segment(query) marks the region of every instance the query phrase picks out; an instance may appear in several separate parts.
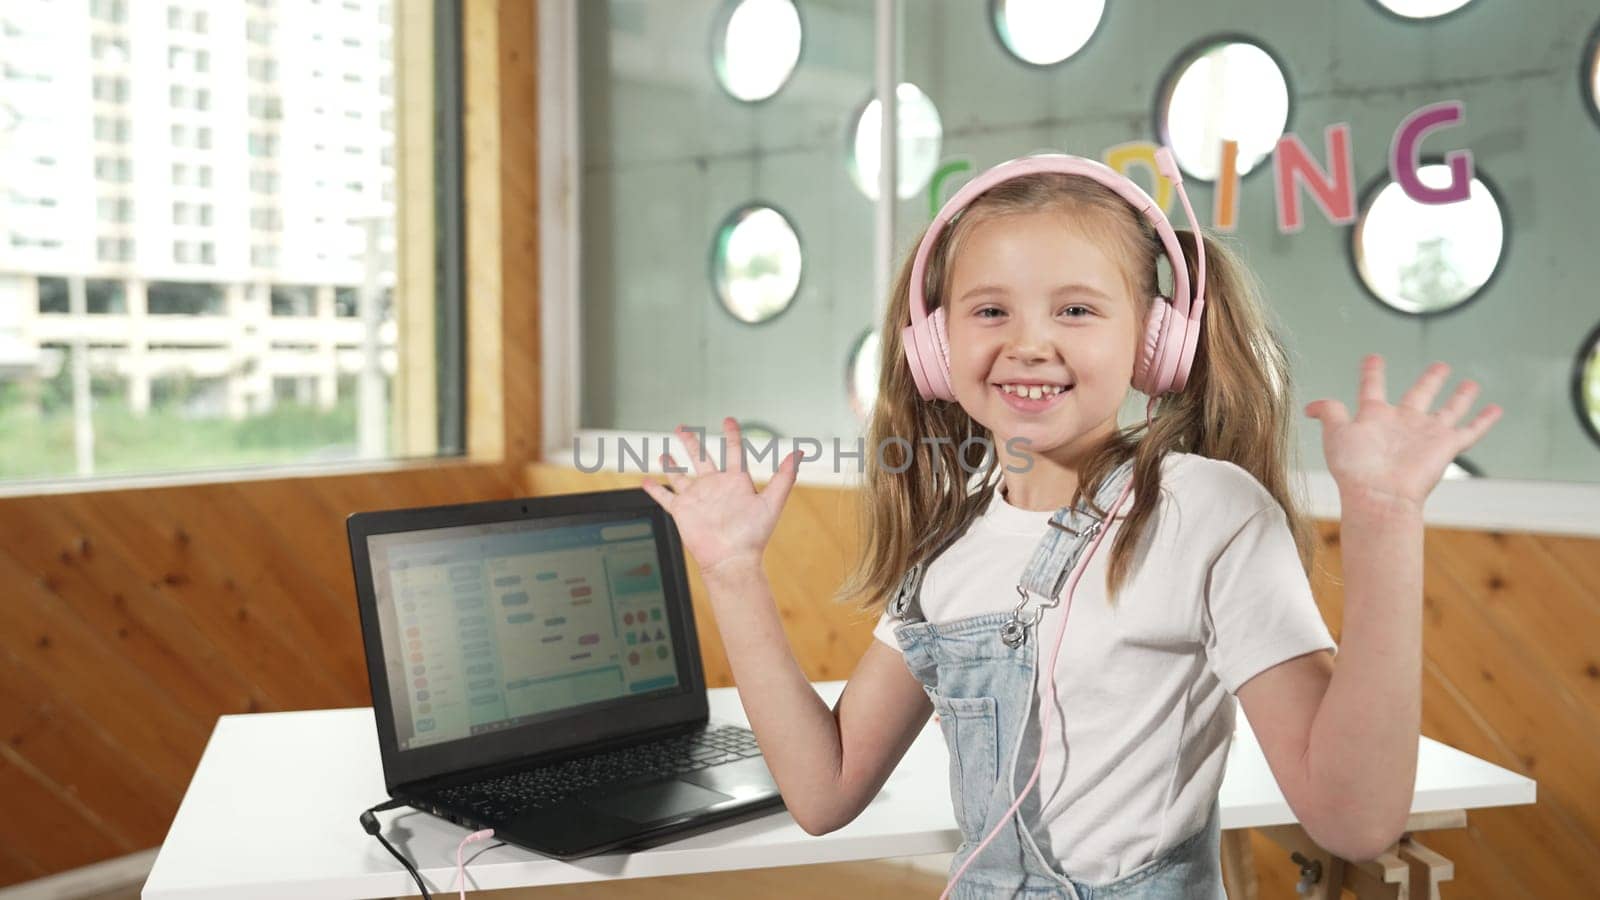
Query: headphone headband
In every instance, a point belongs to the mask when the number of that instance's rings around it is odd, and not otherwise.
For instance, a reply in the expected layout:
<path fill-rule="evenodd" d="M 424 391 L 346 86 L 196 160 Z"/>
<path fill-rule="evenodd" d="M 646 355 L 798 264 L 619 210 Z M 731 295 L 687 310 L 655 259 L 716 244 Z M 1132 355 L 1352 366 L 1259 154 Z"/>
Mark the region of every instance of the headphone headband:
<path fill-rule="evenodd" d="M 1191 295 L 1185 257 L 1170 221 L 1157 203 L 1135 182 L 1101 162 L 1081 157 L 1063 154 L 1040 154 L 1015 159 L 996 165 L 968 182 L 944 204 L 927 229 L 918 248 L 911 275 L 910 309 L 913 324 L 923 322 L 928 316 L 925 294 L 925 274 L 927 259 L 940 235 L 951 220 L 982 193 L 1000 183 L 1029 174 L 1054 173 L 1088 177 L 1114 191 L 1142 214 L 1152 223 L 1172 265 L 1174 311 L 1186 319 L 1190 318 L 1191 301 L 1202 302 L 1204 288 L 1203 247 L 1198 255 L 1200 263 L 1200 280 Z M 1181 181 L 1181 175 L 1169 150 L 1163 147 L 1156 152 L 1157 168 L 1176 186 L 1192 227 L 1196 223 Z M 1195 228 L 1197 248 L 1200 244 L 1199 230 Z"/>

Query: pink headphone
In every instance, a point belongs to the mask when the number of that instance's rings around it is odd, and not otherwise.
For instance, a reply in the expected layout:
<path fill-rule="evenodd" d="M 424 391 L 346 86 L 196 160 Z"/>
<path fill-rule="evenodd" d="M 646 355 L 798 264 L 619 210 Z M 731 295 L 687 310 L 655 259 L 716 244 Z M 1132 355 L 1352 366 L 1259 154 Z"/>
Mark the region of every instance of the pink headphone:
<path fill-rule="evenodd" d="M 902 340 L 907 361 L 922 399 L 955 400 L 949 379 L 949 358 L 944 305 L 928 314 L 925 297 L 925 266 L 932 248 L 948 223 L 981 193 L 1004 181 L 1024 175 L 1045 172 L 1086 176 L 1113 190 L 1151 221 L 1170 261 L 1173 274 L 1173 298 L 1157 297 L 1151 308 L 1141 355 L 1135 366 L 1131 386 L 1151 397 L 1184 388 L 1198 343 L 1204 302 L 1204 250 L 1197 223 L 1171 151 L 1163 146 L 1155 153 L 1158 170 L 1175 185 L 1197 243 L 1197 279 L 1191 303 L 1188 270 L 1176 233 L 1160 207 L 1135 182 L 1098 161 L 1064 154 L 1043 154 L 1016 159 L 996 165 L 964 185 L 939 211 L 919 244 L 910 279 L 911 324 L 903 329 Z"/>

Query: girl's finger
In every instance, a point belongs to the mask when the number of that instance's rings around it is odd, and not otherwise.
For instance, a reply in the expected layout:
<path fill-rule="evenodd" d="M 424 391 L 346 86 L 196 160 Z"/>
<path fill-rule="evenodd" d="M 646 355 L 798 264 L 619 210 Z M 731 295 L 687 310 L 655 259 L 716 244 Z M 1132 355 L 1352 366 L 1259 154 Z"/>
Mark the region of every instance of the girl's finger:
<path fill-rule="evenodd" d="M 725 417 L 723 421 L 724 443 L 724 455 L 726 462 L 725 471 L 742 473 L 746 471 L 741 436 L 736 420 L 732 417 Z"/>
<path fill-rule="evenodd" d="M 1478 389 L 1477 383 L 1469 379 L 1461 383 L 1451 397 L 1440 409 L 1436 414 L 1444 424 L 1453 426 L 1470 408 L 1477 395 Z"/>
<path fill-rule="evenodd" d="M 1402 397 L 1398 405 L 1407 408 L 1426 413 L 1433 402 L 1449 373 L 1449 366 L 1441 362 L 1436 362 L 1428 367 L 1413 385 Z"/>
<path fill-rule="evenodd" d="M 1306 406 L 1306 415 L 1321 420 L 1325 427 L 1335 427 L 1345 425 L 1349 420 L 1348 413 L 1342 402 L 1335 400 L 1318 400 Z"/>
<path fill-rule="evenodd" d="M 696 436 L 684 426 L 680 426 L 676 432 L 680 440 L 684 445 L 689 456 L 691 464 L 696 474 L 702 475 L 715 470 L 709 458 L 705 456 L 700 443 Z"/>
<path fill-rule="evenodd" d="M 681 467 L 677 466 L 670 453 L 663 453 L 660 458 L 666 478 L 675 493 L 682 493 L 689 485 L 689 480 Z"/>
<path fill-rule="evenodd" d="M 1503 412 L 1503 408 L 1495 404 L 1491 404 L 1482 410 L 1478 414 L 1466 427 L 1466 434 L 1471 438 L 1466 446 L 1474 444 L 1498 421 Z"/>
<path fill-rule="evenodd" d="M 642 489 L 666 511 L 671 514 L 675 495 L 648 477 L 644 477 L 641 485 Z"/>
<path fill-rule="evenodd" d="M 1384 363 L 1382 357 L 1376 354 L 1370 354 L 1364 358 L 1360 377 L 1359 400 L 1360 407 L 1364 408 L 1370 405 L 1387 405 Z"/>
<path fill-rule="evenodd" d="M 770 506 L 775 510 L 781 510 L 792 487 L 796 480 L 801 451 L 795 450 L 783 460 L 774 476 L 767 484 L 761 495 L 770 501 Z"/>

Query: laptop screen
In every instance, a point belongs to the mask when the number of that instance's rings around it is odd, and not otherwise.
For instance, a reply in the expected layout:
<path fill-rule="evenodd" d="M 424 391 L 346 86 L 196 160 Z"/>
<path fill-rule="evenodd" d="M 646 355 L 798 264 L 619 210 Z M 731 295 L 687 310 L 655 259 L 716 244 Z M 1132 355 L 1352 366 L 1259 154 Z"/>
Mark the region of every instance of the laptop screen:
<path fill-rule="evenodd" d="M 398 746 L 405 751 L 523 725 L 593 703 L 678 690 L 680 685 L 655 536 L 650 518 L 604 519 L 587 516 L 557 520 L 520 521 L 369 535 L 367 539 Z"/>

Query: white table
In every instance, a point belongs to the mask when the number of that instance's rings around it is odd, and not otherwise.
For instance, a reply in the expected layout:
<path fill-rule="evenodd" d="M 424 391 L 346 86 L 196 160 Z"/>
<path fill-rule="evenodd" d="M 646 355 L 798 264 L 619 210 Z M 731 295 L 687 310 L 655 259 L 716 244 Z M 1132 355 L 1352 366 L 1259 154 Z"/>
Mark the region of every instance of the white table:
<path fill-rule="evenodd" d="M 386 799 L 372 708 L 220 716 L 146 884 L 143 898 L 371 898 L 415 894 L 413 878 L 357 823 L 360 812 Z M 468 845 L 467 889 L 479 890 L 920 855 L 953 851 L 960 842 L 948 793 L 947 755 L 937 724 L 929 723 L 874 801 L 851 825 L 821 837 L 808 835 L 783 811 L 639 852 L 559 862 L 495 840 Z M 1421 749 L 1414 811 L 1455 810 L 1533 802 L 1535 782 L 1426 738 Z M 1295 822 L 1242 715 L 1219 799 L 1224 830 Z M 468 830 L 407 807 L 379 814 L 387 840 L 414 862 L 433 893 L 455 891 L 455 850 Z M 734 688 L 709 690 L 712 719 L 748 724 Z M 817 692 L 832 705 L 844 682 L 818 682 Z"/>

